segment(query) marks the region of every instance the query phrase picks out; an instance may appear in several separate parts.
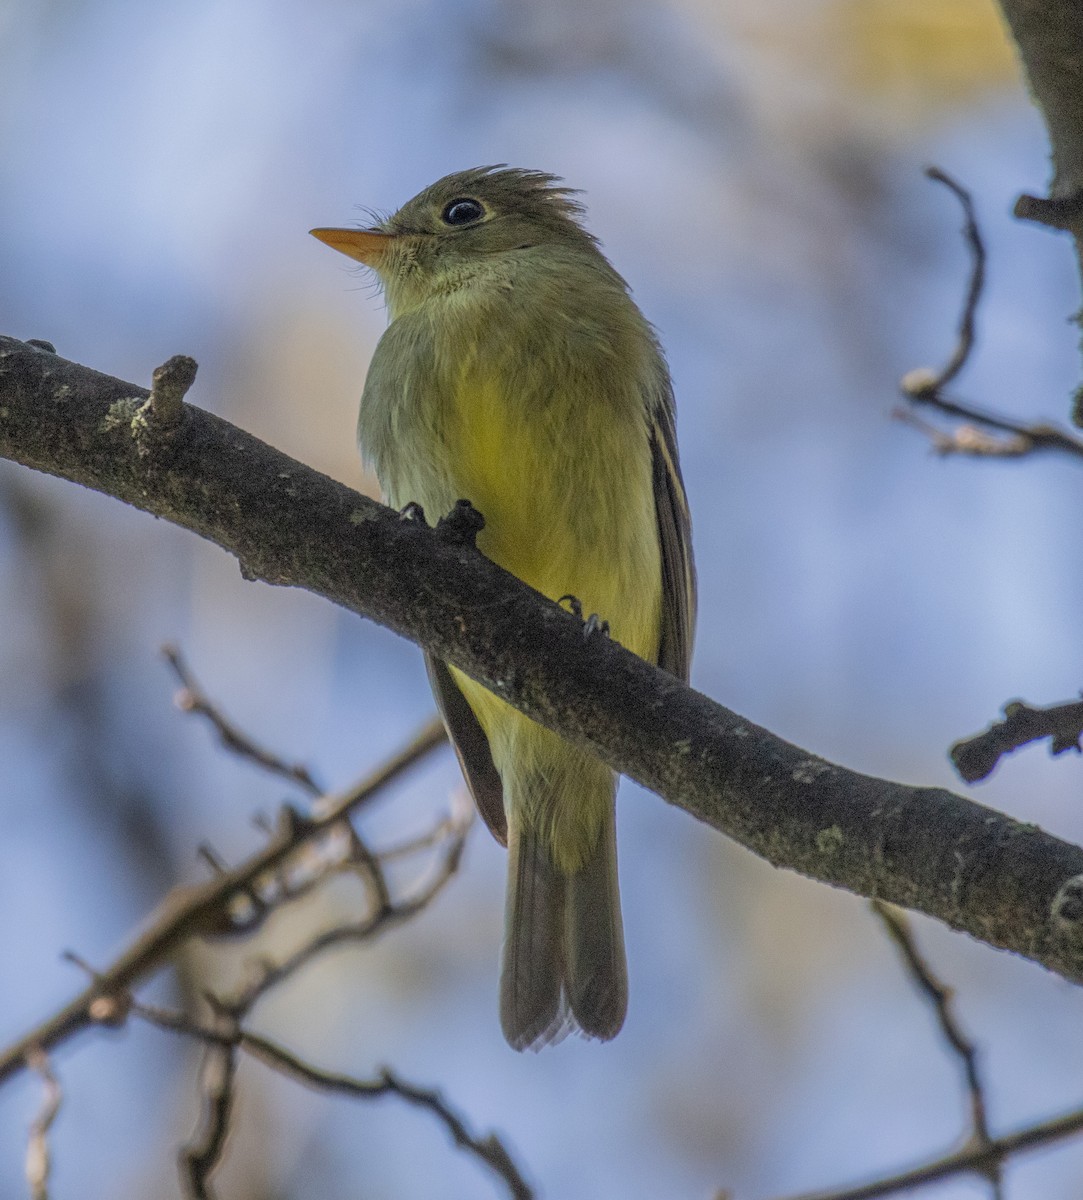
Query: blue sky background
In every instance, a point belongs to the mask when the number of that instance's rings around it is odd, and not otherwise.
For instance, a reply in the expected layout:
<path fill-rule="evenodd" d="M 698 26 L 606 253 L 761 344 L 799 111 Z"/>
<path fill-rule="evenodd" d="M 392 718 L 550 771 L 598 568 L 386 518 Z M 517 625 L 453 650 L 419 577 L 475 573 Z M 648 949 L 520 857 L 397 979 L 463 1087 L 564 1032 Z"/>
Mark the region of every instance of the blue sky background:
<path fill-rule="evenodd" d="M 973 190 L 991 253 L 978 352 L 959 390 L 1024 418 L 1063 418 L 1081 369 L 1069 316 L 1080 304 L 1068 241 L 1009 219 L 1013 197 L 1047 182 L 1047 143 L 986 2 L 614 0 L 331 0 L 165 4 L 8 1 L 0 19 L 0 330 L 53 341 L 62 355 L 141 383 L 172 353 L 191 353 L 201 365 L 191 399 L 354 486 L 375 489 L 357 462 L 352 430 L 366 362 L 385 322 L 381 300 L 306 230 L 358 220 L 360 204 L 391 210 L 446 171 L 495 161 L 552 170 L 584 190 L 591 224 L 663 338 L 673 371 L 701 585 L 695 685 L 778 734 L 850 767 L 915 783 L 956 786 L 944 752 L 1015 696 L 1051 703 L 1079 692 L 1083 574 L 1066 530 L 1079 502 L 1080 467 L 1051 457 L 1020 463 L 937 460 L 916 433 L 890 419 L 900 375 L 948 354 L 967 267 L 956 203 L 920 173 L 936 162 Z M 444 1091 L 478 1129 L 499 1128 L 546 1197 L 771 1196 L 835 1184 L 906 1164 L 956 1143 L 967 1112 L 956 1070 L 865 902 L 773 869 L 628 783 L 618 809 L 632 1000 L 626 1030 L 608 1047 L 575 1042 L 521 1057 L 503 1045 L 495 1012 L 504 855 L 475 828 L 460 876 L 430 913 L 375 947 L 327 957 L 257 1014 L 257 1025 L 325 1066 L 365 1075 L 382 1063 Z M 432 706 L 417 649 L 308 595 L 246 583 L 220 550 L 105 498 L 0 462 L 0 1041 L 16 1036 L 82 985 L 61 949 L 104 964 L 171 883 L 203 877 L 194 850 L 205 839 L 232 860 L 257 845 L 251 815 L 274 810 L 286 791 L 216 750 L 204 729 L 175 711 L 158 644 L 178 641 L 207 690 L 244 726 L 341 787 L 379 761 L 428 717 Z M 220 1190 L 227 1197 L 483 1196 L 491 1184 L 422 1113 L 311 1096 L 250 1064 Z M 53 1135 L 56 1197 L 177 1196 L 173 1158 L 195 1115 L 194 1056 L 163 1033 L 88 1034 L 56 1056 L 67 1097 Z M 994 1127 L 1003 1130 L 1083 1101 L 1080 993 L 1038 969 L 919 920 L 918 934 L 984 1053 Z M 974 796 L 1076 842 L 1083 838 L 1078 762 L 1031 749 L 1009 760 Z M 384 803 L 364 828 L 378 841 L 420 829 L 460 785 L 446 750 Z M 22 1196 L 25 1141 L 40 1089 L 26 1078 L 0 1089 L 0 1196 Z M 1077 1196 L 1083 1144 L 1027 1157 L 1008 1170 L 1010 1196 Z M 277 922 L 258 949 L 272 952 L 350 907 L 340 889 Z M 929 1194 L 953 1200 L 985 1194 L 975 1181 L 957 1181 Z M 219 952 L 192 960 L 210 982 L 232 969 Z M 175 999 L 167 979 L 148 994 Z"/>

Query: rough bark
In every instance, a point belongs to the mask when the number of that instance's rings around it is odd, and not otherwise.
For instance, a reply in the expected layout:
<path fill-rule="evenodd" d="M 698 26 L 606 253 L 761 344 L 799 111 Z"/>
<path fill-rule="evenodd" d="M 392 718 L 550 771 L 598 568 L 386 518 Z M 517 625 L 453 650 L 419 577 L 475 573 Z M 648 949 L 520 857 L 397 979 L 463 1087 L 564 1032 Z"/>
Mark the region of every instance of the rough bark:
<path fill-rule="evenodd" d="M 1083 4 L 1077 0 L 1000 0 L 1000 5 L 1013 36 L 1033 99 L 1044 117 L 1050 140 L 1053 172 L 1047 199 L 1023 195 L 1016 205 L 1016 215 L 1072 233 L 1083 279 Z M 1076 393 L 1074 421 L 1083 426 L 1083 386 Z"/>
<path fill-rule="evenodd" d="M 797 748 L 699 694 L 600 635 L 585 637 L 583 623 L 488 561 L 454 530 L 443 534 L 399 515 L 302 465 L 210 413 L 186 405 L 179 421 L 159 425 L 142 389 L 9 338 L 0 338 L 0 455 L 103 492 L 192 530 L 236 555 L 246 578 L 305 588 L 395 631 L 448 660 L 545 725 L 594 751 L 616 768 L 773 863 L 837 886 L 920 910 L 991 945 L 1017 952 L 1071 979 L 1083 974 L 1083 850 L 943 789 L 910 787 L 849 771 Z"/>

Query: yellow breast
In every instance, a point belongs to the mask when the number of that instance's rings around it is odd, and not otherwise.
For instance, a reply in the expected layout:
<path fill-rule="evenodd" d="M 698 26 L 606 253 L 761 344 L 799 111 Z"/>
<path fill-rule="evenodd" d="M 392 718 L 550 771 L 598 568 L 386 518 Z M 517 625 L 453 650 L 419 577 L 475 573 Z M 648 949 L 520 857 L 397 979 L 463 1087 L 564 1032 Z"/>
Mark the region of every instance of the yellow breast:
<path fill-rule="evenodd" d="M 458 494 L 471 500 L 487 520 L 477 544 L 487 556 L 553 600 L 570 593 L 581 601 L 585 613 L 595 613 L 610 622 L 612 636 L 644 658 L 653 659 L 657 652 L 662 583 L 647 425 L 613 409 L 604 396 L 519 397 L 509 393 L 509 381 L 466 370 L 459 382 L 448 427 L 448 450 Z"/>

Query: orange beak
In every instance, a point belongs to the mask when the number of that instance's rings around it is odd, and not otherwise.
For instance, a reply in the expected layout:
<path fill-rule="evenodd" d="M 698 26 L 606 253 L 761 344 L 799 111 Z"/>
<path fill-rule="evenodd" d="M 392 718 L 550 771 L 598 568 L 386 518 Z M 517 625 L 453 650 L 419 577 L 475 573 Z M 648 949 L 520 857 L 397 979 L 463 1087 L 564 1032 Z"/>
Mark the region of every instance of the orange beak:
<path fill-rule="evenodd" d="M 309 231 L 313 236 L 330 247 L 370 267 L 377 267 L 380 261 L 394 239 L 394 235 L 370 230 L 329 228 L 319 228 Z"/>

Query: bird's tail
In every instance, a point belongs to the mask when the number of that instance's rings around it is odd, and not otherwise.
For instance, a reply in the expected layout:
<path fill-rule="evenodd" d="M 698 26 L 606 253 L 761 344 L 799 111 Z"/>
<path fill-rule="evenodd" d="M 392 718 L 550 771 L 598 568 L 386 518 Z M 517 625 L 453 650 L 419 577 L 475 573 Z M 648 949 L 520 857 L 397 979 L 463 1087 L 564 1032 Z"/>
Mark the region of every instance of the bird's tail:
<path fill-rule="evenodd" d="M 604 811 L 595 843 L 577 870 L 566 872 L 559 866 L 546 839 L 527 821 L 512 821 L 510 829 L 505 941 L 501 981 L 501 1023 L 507 1040 L 515 1049 L 536 1048 L 559 1039 L 572 1028 L 589 1037 L 606 1040 L 615 1036 L 623 1024 L 627 1003 L 627 975 L 617 879 L 614 807 L 611 799 Z"/>

